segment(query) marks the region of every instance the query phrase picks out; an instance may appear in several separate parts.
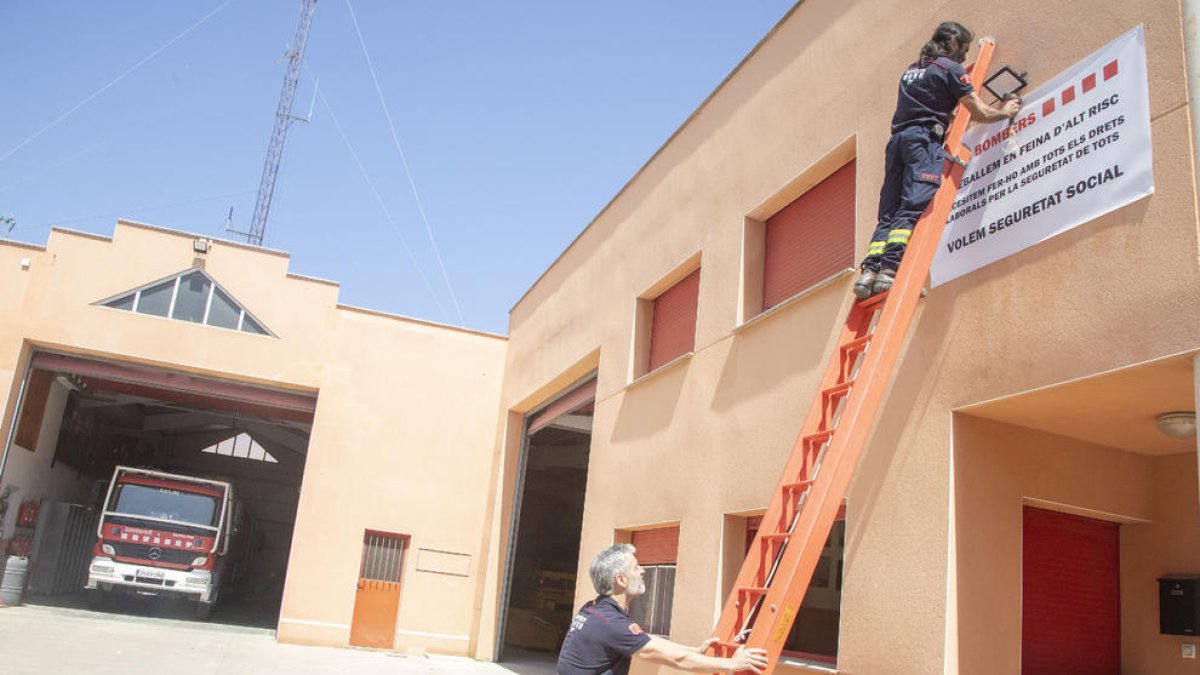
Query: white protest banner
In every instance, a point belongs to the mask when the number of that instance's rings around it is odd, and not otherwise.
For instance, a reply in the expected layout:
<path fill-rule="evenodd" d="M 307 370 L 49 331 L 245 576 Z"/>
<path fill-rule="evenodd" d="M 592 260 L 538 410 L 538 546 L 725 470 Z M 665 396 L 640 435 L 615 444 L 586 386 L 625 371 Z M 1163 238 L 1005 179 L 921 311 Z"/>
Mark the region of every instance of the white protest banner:
<path fill-rule="evenodd" d="M 974 154 L 964 174 L 931 270 L 931 285 L 937 286 L 1013 254 L 1153 193 L 1150 122 L 1143 27 L 1139 25 L 1032 92 L 1012 125 L 1002 122 L 972 127 L 962 141 Z"/>

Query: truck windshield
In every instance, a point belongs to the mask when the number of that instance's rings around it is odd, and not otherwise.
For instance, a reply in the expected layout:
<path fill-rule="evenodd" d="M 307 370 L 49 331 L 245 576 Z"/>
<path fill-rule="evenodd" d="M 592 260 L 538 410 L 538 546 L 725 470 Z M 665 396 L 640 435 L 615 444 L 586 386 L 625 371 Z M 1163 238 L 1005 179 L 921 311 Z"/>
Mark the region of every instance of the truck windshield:
<path fill-rule="evenodd" d="M 162 487 L 155 487 L 132 484 L 121 484 L 117 487 L 109 510 L 128 516 L 142 516 L 168 520 L 182 523 L 215 526 L 220 515 L 216 497 Z"/>

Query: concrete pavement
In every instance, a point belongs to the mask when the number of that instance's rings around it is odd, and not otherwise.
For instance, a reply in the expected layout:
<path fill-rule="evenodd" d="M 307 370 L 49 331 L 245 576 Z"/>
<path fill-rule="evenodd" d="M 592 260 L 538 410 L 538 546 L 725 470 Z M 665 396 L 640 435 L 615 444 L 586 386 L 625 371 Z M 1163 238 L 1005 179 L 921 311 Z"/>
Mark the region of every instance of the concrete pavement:
<path fill-rule="evenodd" d="M 402 655 L 390 652 L 292 645 L 276 643 L 272 630 L 125 614 L 107 614 L 72 608 L 37 606 L 21 606 L 0 608 L 0 671 L 9 675 L 134 675 L 161 671 L 175 675 L 258 675 L 276 673 L 295 675 L 341 674 L 372 675 L 418 673 L 461 673 L 465 675 L 509 675 L 516 673 L 553 672 L 544 665 L 525 667 L 510 664 L 506 667 L 459 657 Z"/>

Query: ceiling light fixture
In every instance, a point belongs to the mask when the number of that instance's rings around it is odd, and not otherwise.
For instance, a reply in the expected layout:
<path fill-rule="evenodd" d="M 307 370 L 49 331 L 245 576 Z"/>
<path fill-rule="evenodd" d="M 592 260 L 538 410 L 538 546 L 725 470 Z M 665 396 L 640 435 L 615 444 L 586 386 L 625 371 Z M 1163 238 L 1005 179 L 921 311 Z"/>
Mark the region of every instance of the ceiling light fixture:
<path fill-rule="evenodd" d="M 1195 411 L 1180 411 L 1160 414 L 1156 419 L 1156 426 L 1162 433 L 1173 438 L 1184 439 L 1195 437 L 1196 433 Z"/>

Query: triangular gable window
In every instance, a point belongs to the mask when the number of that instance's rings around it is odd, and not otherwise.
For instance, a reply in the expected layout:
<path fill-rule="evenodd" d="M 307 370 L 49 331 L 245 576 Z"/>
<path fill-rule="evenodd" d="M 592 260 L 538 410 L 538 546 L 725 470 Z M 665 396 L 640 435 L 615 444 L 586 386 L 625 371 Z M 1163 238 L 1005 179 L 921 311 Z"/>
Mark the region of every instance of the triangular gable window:
<path fill-rule="evenodd" d="M 157 316 L 274 337 L 273 333 L 268 330 L 226 291 L 202 270 L 192 269 L 174 276 L 148 284 L 137 289 L 95 303 L 116 309 Z"/>
<path fill-rule="evenodd" d="M 248 434 L 244 432 L 217 444 L 203 449 L 200 452 L 238 458 L 260 461 L 268 463 L 279 463 L 276 459 Z"/>

